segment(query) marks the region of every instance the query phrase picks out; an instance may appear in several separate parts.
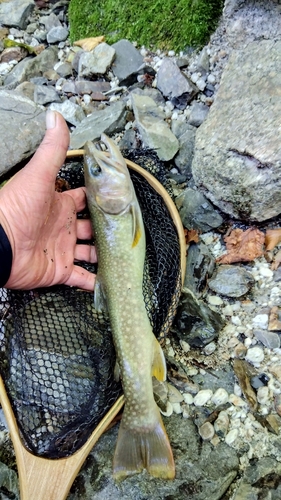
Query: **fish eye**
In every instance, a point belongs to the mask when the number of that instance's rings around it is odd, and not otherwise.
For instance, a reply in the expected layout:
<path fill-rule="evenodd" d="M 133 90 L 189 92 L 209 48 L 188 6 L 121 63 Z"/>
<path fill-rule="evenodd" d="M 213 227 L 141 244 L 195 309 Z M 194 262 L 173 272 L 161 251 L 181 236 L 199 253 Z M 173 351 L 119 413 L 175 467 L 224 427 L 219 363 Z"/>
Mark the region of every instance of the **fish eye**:
<path fill-rule="evenodd" d="M 90 169 L 90 174 L 95 177 L 99 175 L 102 171 L 100 166 L 98 165 L 94 165 L 96 166 L 91 166 Z"/>

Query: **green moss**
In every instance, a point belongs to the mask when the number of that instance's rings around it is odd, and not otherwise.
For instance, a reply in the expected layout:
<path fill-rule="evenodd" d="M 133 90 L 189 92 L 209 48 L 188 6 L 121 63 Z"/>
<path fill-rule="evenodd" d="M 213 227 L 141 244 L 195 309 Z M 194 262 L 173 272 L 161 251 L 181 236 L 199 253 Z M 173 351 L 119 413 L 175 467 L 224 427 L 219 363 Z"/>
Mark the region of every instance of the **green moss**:
<path fill-rule="evenodd" d="M 105 35 L 107 43 L 112 43 L 123 38 L 133 41 L 150 48 L 172 49 L 177 51 L 192 47 L 196 48 L 204 45 L 215 28 L 223 8 L 223 0 L 125 0 L 71 0 L 69 7 L 70 37 L 72 42 L 85 37 Z"/>

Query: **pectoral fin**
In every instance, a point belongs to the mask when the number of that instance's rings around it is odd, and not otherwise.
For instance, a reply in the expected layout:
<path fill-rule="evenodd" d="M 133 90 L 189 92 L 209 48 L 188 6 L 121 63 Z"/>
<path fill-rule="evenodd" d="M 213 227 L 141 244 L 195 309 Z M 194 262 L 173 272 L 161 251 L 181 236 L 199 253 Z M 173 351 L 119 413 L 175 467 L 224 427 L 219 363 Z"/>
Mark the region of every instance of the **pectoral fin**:
<path fill-rule="evenodd" d="M 152 375 L 160 381 L 165 381 L 166 379 L 166 363 L 163 351 L 159 343 L 155 337 L 154 346 L 154 355 L 152 367 Z"/>
<path fill-rule="evenodd" d="M 136 247 L 140 240 L 143 235 L 144 238 L 144 231 L 140 209 L 138 203 L 132 203 L 131 206 L 131 210 L 133 222 L 133 237 L 132 248 Z"/>
<path fill-rule="evenodd" d="M 96 311 L 100 312 L 102 311 L 106 311 L 107 308 L 105 296 L 102 288 L 102 284 L 100 280 L 99 275 L 96 276 L 96 277 L 94 293 L 94 303 Z"/>

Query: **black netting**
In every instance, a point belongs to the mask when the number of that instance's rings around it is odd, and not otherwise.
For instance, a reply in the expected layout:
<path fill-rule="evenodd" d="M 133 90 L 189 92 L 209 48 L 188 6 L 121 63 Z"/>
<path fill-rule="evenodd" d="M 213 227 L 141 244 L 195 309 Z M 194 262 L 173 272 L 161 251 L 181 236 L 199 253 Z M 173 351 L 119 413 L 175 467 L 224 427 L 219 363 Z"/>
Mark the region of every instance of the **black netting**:
<path fill-rule="evenodd" d="M 120 394 L 122 386 L 114 381 L 113 373 L 115 362 L 115 357 L 108 317 L 94 309 L 93 294 L 74 288 L 58 286 L 45 289 L 39 289 L 25 292 L 0 289 L 0 370 L 25 444 L 35 454 L 53 459 L 70 455 L 80 448 Z M 142 212 L 146 233 L 147 243 L 143 293 L 147 309 L 155 335 L 159 338 L 167 333 L 174 316 L 180 293 L 180 249 L 178 233 L 162 198 L 148 183 L 141 174 L 131 170 L 131 174 Z M 81 163 L 73 162 L 62 167 L 59 175 L 73 187 L 83 186 L 83 171 Z M 164 181 L 164 168 L 155 159 L 151 159 L 148 152 L 142 164 Z M 84 265 L 95 272 L 95 266 Z"/>

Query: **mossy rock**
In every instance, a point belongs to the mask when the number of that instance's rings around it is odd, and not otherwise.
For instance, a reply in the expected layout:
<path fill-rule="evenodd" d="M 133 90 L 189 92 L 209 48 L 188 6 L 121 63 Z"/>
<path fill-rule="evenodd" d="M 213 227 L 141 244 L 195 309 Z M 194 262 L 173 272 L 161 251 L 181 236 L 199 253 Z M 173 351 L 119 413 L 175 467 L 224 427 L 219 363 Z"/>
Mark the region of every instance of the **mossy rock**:
<path fill-rule="evenodd" d="M 200 48 L 208 41 L 210 34 L 214 31 L 223 8 L 224 0 L 145 0 L 141 2 L 137 0 L 71 0 L 69 7 L 70 37 L 72 42 L 85 37 L 105 35 L 107 43 L 113 43 L 124 38 L 149 48 L 171 49 L 177 51 L 186 49 L 190 47 Z"/>

